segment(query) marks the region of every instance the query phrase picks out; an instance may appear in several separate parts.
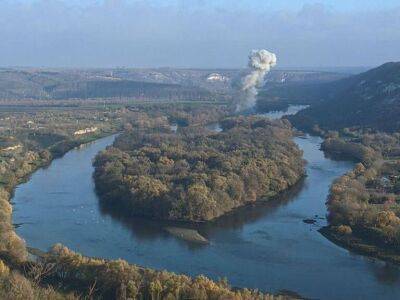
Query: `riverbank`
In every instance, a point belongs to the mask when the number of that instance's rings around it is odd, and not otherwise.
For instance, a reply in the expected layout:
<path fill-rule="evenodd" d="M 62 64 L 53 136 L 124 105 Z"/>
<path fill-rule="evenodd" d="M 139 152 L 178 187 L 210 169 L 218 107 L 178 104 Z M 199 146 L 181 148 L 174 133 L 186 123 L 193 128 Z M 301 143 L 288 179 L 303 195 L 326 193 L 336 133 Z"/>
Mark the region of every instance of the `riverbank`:
<path fill-rule="evenodd" d="M 79 147 L 83 145 L 88 144 L 102 138 L 116 134 L 119 131 L 113 131 L 109 132 L 104 132 L 93 134 L 77 139 L 65 140 L 57 143 L 48 149 L 50 155 L 35 162 L 34 167 L 27 173 L 21 177 L 11 186 L 8 189 L 10 193 L 10 198 L 12 198 L 15 188 L 19 185 L 28 181 L 31 175 L 41 168 L 46 168 L 51 164 L 53 160 L 60 158 L 68 152 L 75 148 Z"/>
<path fill-rule="evenodd" d="M 260 292 L 255 290 L 231 288 L 226 281 L 213 281 L 203 276 L 199 276 L 194 278 L 165 271 L 160 271 L 130 264 L 121 260 L 106 260 L 83 256 L 59 245 L 48 252 L 42 251 L 38 248 L 28 247 L 29 258 L 18 263 L 5 259 L 4 261 L 15 270 L 26 272 L 27 276 L 39 276 L 37 282 L 44 286 L 54 286 L 68 293 L 68 299 L 75 299 L 71 293 L 85 294 L 94 286 L 99 286 L 92 294 L 112 299 L 121 293 L 133 298 L 140 297 L 163 298 L 172 296 L 182 298 L 209 299 L 217 296 L 238 299 L 301 299 L 292 295 L 281 295 L 277 296 Z M 183 235 L 185 239 L 195 237 L 197 241 L 206 242 L 204 238 L 199 235 L 193 235 L 194 231 L 185 231 L 169 228 L 170 234 Z M 85 277 L 80 276 L 74 277 L 73 274 L 85 271 Z M 47 270 L 42 274 L 32 273 L 41 270 Z M 63 206 L 58 204 L 59 210 L 63 211 Z M 114 275 L 110 275 L 115 269 L 119 269 Z M 79 153 L 80 149 L 72 151 Z M 174 287 L 168 286 L 172 282 Z M 70 274 L 66 279 L 65 274 Z M 27 294 L 31 288 L 27 288 Z M 2 278 L 0 273 L 0 283 Z"/>
<path fill-rule="evenodd" d="M 165 232 L 164 226 L 182 226 L 140 218 L 120 218 L 104 213 L 98 205 L 99 199 L 94 192 L 92 179 L 93 169 L 91 161 L 97 152 L 107 147 L 112 141 L 99 141 L 81 149 L 71 151 L 61 159 L 54 161 L 49 168 L 37 171 L 29 182 L 20 186 L 13 200 L 15 209 L 15 220 L 22 224 L 16 231 L 33 247 L 46 250 L 55 243 L 59 242 L 88 257 L 99 257 L 110 260 L 120 257 L 128 262 L 156 270 L 165 270 L 193 277 L 203 274 L 215 281 L 225 276 L 234 287 L 260 288 L 275 293 L 286 289 L 295 291 L 307 298 L 334 299 L 396 299 L 400 294 L 393 286 L 400 283 L 396 269 L 386 270 L 380 261 L 369 260 L 339 248 L 317 232 L 318 227 L 325 225 L 325 220 L 319 220 L 317 224 L 306 224 L 302 221 L 317 215 L 322 216 L 326 214 L 325 201 L 332 181 L 352 169 L 354 165 L 349 162 L 333 161 L 325 157 L 320 149 L 321 139 L 313 136 L 294 137 L 294 141 L 303 151 L 308 175 L 300 188 L 283 199 L 255 203 L 231 212 L 212 222 L 201 223 L 192 227 L 211 242 L 206 245 L 197 245 L 177 238 Z"/>
<path fill-rule="evenodd" d="M 347 173 L 336 180 L 331 187 L 327 203 L 329 226 L 322 230 L 325 236 L 336 243 L 354 252 L 377 258 L 382 260 L 399 264 L 400 260 L 400 162 L 399 158 L 400 148 L 399 134 L 390 134 L 379 132 L 365 132 L 360 129 L 354 130 L 346 129 L 337 134 L 331 132 L 331 136 L 324 141 L 322 149 L 330 153 L 335 153 L 345 157 L 349 157 L 359 162 L 352 171 Z"/>
<path fill-rule="evenodd" d="M 325 226 L 318 230 L 323 236 L 332 242 L 341 247 L 358 254 L 364 255 L 371 258 L 378 259 L 388 262 L 394 263 L 400 266 L 400 255 L 394 251 L 390 249 L 385 249 L 376 245 L 368 243 L 364 239 L 357 237 L 353 234 L 343 234 L 339 233 L 331 226 Z"/>
<path fill-rule="evenodd" d="M 4 260 L 9 266 L 14 265 L 13 270 L 36 270 L 49 265 L 53 266 L 51 271 L 43 276 L 40 280 L 43 285 L 54 285 L 65 291 L 85 294 L 98 278 L 96 283 L 108 288 L 96 288 L 96 295 L 107 295 L 113 300 L 114 295 L 121 291 L 134 299 L 138 293 L 144 296 L 156 292 L 166 298 L 170 292 L 184 298 L 209 299 L 214 297 L 215 293 L 223 297 L 242 299 L 276 299 L 299 299 L 293 296 L 277 296 L 248 289 L 241 289 L 231 288 L 226 281 L 213 281 L 203 276 L 197 276 L 189 277 L 185 275 L 177 275 L 171 272 L 147 268 L 134 264 L 129 264 L 125 261 L 97 259 L 93 257 L 83 256 L 59 245 L 60 252 L 42 251 L 48 247 L 37 247 L 32 240 L 28 240 L 28 246 L 29 258 L 18 263 L 14 263 Z M 63 158 L 53 161 L 48 168 L 37 171 L 26 185 L 30 184 L 39 175 L 51 171 L 54 166 L 73 156 L 72 161 L 78 164 L 79 168 L 74 166 L 70 169 L 64 165 L 60 170 L 65 175 L 54 177 L 66 179 L 72 170 L 76 171 L 79 175 L 91 180 L 92 168 L 82 169 L 83 165 L 91 166 L 91 158 L 100 150 L 113 142 L 109 137 L 97 140 L 86 147 L 79 147 L 67 153 Z M 54 202 L 44 205 L 53 212 L 46 214 L 46 218 L 51 218 L 57 210 L 58 214 L 52 222 L 52 226 L 45 226 L 44 230 L 36 231 L 28 228 L 29 233 L 43 237 L 43 232 L 47 232 L 46 236 L 51 236 L 49 228 L 53 228 L 63 220 L 68 210 L 76 199 L 82 199 L 81 194 L 78 198 L 62 193 L 57 193 L 57 201 L 56 210 L 52 210 Z M 47 191 L 56 185 L 47 177 L 46 184 L 40 187 L 40 192 L 31 193 L 30 198 L 40 195 L 55 195 Z M 121 265 L 120 275 L 124 274 L 124 279 L 117 277 L 111 280 L 108 274 L 102 274 L 104 268 L 114 268 Z M 80 277 L 65 279 L 61 274 L 79 272 L 84 269 L 86 276 L 84 280 Z M 18 207 L 14 213 L 29 215 L 33 210 L 26 207 L 22 210 L 18 202 L 14 206 Z M 56 240 L 61 240 L 70 232 L 76 237 L 73 227 L 68 226 Z M 78 157 L 73 155 L 84 153 L 89 150 L 92 157 Z M 75 211 L 74 215 L 78 221 L 92 219 L 89 217 L 80 217 Z M 30 223 L 21 222 L 18 230 L 25 230 Z M 43 202 L 32 200 L 32 209 L 40 206 Z M 179 290 L 167 287 L 167 282 L 180 286 Z M 70 187 L 76 191 L 81 191 L 78 184 L 73 183 Z M 125 280 L 127 277 L 131 282 L 130 286 L 126 286 Z M 173 230 L 175 234 L 180 235 L 181 231 Z M 92 188 L 85 180 L 85 187 Z M 200 236 L 195 236 L 198 241 L 203 240 Z M 20 189 L 18 189 L 15 198 L 19 196 Z M 93 270 L 94 263 L 99 269 Z M 73 259 L 77 264 L 69 264 Z M 192 232 L 184 236 L 191 236 Z M 81 227 L 79 231 L 83 234 Z"/>
<path fill-rule="evenodd" d="M 102 124 L 95 128 L 97 132 L 85 135 L 74 136 L 73 132 L 80 126 L 84 127 L 88 124 L 94 124 L 90 114 L 82 115 L 78 113 L 72 115 L 67 112 L 39 112 L 28 115 L 16 113 L 9 114 L 7 118 L 0 119 L 1 127 L 4 128 L 4 120 L 13 120 L 13 133 L 2 131 L 0 136 L 0 252 L 3 257 L 8 257 L 12 260 L 23 260 L 27 255 L 24 242 L 15 232 L 15 227 L 12 223 L 12 215 L 13 209 L 11 201 L 17 186 L 28 181 L 31 175 L 40 169 L 49 166 L 53 160 L 60 157 L 75 147 L 95 140 L 113 133 L 116 128 L 111 122 L 106 125 Z M 78 125 L 74 117 L 79 118 L 82 122 Z"/>
<path fill-rule="evenodd" d="M 77 299 L 73 292 L 60 291 L 59 287 L 55 285 L 44 284 L 41 280 L 43 270 L 37 262 L 33 261 L 25 242 L 16 232 L 18 226 L 13 224 L 15 209 L 14 204 L 11 200 L 15 194 L 17 187 L 28 182 L 33 174 L 50 166 L 53 161 L 60 158 L 72 149 L 114 133 L 117 127 L 115 122 L 110 121 L 106 125 L 101 118 L 101 114 L 108 116 L 108 112 L 93 111 L 83 113 L 76 111 L 72 114 L 68 111 L 48 111 L 21 113 L 9 113 L 0 119 L 2 130 L 0 134 L 0 258 L 0 299 Z M 83 128 L 96 128 L 89 134 L 73 135 Z M 89 127 L 95 123 L 96 127 Z M 97 119 L 92 118 L 95 114 Z"/>
<path fill-rule="evenodd" d="M 23 152 L 16 159 L 13 157 L 9 160 L 21 166 L 14 172 L 8 170 L 8 176 L 3 176 L 0 188 L 0 214 L 1 218 L 0 225 L 0 255 L 7 260 L 16 261 L 24 260 L 27 256 L 27 252 L 25 248 L 25 244 L 23 240 L 15 234 L 15 229 L 16 225 L 12 224 L 12 215 L 13 209 L 11 204 L 11 200 L 17 186 L 26 182 L 30 179 L 31 175 L 41 168 L 45 168 L 49 166 L 53 160 L 59 158 L 72 149 L 76 147 L 93 141 L 113 133 L 109 132 L 99 132 L 99 133 L 77 139 L 70 139 L 61 141 L 52 146 L 47 149 L 43 149 L 38 155 L 31 151 Z"/>

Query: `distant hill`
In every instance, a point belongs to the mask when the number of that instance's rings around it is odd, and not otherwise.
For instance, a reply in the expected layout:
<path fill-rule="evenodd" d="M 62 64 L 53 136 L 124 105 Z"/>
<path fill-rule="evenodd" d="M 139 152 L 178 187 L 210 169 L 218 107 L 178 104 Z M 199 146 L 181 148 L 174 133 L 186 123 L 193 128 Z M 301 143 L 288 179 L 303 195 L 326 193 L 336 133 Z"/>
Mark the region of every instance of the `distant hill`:
<path fill-rule="evenodd" d="M 319 103 L 331 97 L 336 88 L 335 84 L 332 83 L 350 76 L 350 73 L 339 73 L 323 71 L 286 71 L 280 73 L 278 78 L 276 74 L 268 74 L 266 83 L 263 89 L 260 90 L 257 99 L 257 110 L 260 112 L 267 112 L 273 110 L 283 110 L 289 106 L 289 104 L 312 105 Z"/>
<path fill-rule="evenodd" d="M 131 97 L 135 98 L 154 99 L 197 100 L 212 100 L 213 98 L 210 92 L 202 88 L 196 87 L 186 87 L 176 84 L 170 84 L 146 82 L 142 82 L 127 80 L 117 80 L 113 81 L 109 80 L 97 80 L 93 81 L 86 81 L 69 84 L 64 84 L 52 86 L 48 86 L 43 89 L 54 99 L 68 99 L 109 98 L 124 98 Z"/>
<path fill-rule="evenodd" d="M 0 99 L 18 100 L 23 99 L 65 99 L 76 98 L 80 99 L 95 98 L 137 97 L 157 99 L 167 99 L 171 98 L 178 99 L 209 100 L 222 95 L 234 94 L 240 84 L 241 78 L 249 71 L 244 69 L 190 69 L 156 68 L 144 69 L 132 68 L 96 69 L 57 69 L 25 68 L 0 68 Z M 292 84 L 323 82 L 335 80 L 344 76 L 343 74 L 329 72 L 298 70 L 275 70 L 267 75 L 267 86 L 284 86 Z"/>
<path fill-rule="evenodd" d="M 114 77 L 103 71 L 71 70 L 50 71 L 36 70 L 30 70 L 0 69 L 0 99 L 70 99 L 107 98 L 124 98 L 131 97 L 138 98 L 190 100 L 213 100 L 211 92 L 204 88 L 195 86 L 186 86 L 175 83 L 165 83 L 140 81 L 136 80 Z"/>
<path fill-rule="evenodd" d="M 358 127 L 371 128 L 391 132 L 400 130 L 400 62 L 390 62 L 361 74 L 352 76 L 348 78 L 321 85 L 310 90 L 313 97 L 320 97 L 321 102 L 316 104 L 294 116 L 288 118 L 298 127 L 305 129 L 312 129 L 316 124 L 324 129 L 338 129 L 346 127 Z"/>

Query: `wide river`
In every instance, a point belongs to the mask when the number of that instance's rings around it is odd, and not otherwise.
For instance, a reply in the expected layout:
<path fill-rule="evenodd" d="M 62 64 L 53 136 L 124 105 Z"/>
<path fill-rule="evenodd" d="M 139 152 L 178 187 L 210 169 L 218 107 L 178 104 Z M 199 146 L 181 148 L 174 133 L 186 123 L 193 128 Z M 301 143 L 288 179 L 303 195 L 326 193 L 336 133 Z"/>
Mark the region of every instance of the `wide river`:
<path fill-rule="evenodd" d="M 35 172 L 29 181 L 17 187 L 14 198 L 14 223 L 18 224 L 17 233 L 24 238 L 30 247 L 46 250 L 52 245 L 59 242 L 86 255 L 112 259 L 121 258 L 138 265 L 193 275 L 204 274 L 214 279 L 225 277 L 235 286 L 256 288 L 268 291 L 292 290 L 306 297 L 324 299 L 400 299 L 400 268 L 380 261 L 353 254 L 325 239 L 317 230 L 326 223 L 324 219 L 326 212 L 325 203 L 329 188 L 333 180 L 352 168 L 352 163 L 332 160 L 324 157 L 320 149 L 321 138 L 315 137 L 295 138 L 295 142 L 304 152 L 304 157 L 307 161 L 307 178 L 286 196 L 271 202 L 241 209 L 211 224 L 197 226 L 198 231 L 210 240 L 210 245 L 195 245 L 176 239 L 164 230 L 165 224 L 137 218 L 129 220 L 109 215 L 101 211 L 94 188 L 92 160 L 97 153 L 113 142 L 114 137 L 110 136 L 71 151 L 61 158 L 54 160 L 49 167 Z M 317 216 L 317 225 L 303 224 L 303 219 Z M 282 115 L 274 113 L 269 116 L 278 117 Z"/>

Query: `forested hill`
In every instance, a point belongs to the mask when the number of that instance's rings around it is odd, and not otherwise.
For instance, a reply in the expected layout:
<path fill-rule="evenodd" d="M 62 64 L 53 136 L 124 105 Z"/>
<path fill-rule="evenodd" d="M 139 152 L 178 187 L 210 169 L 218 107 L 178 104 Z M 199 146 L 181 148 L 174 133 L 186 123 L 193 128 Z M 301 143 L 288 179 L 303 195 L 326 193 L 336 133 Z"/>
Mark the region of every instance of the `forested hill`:
<path fill-rule="evenodd" d="M 390 62 L 368 71 L 345 79 L 326 84 L 324 88 L 326 96 L 324 101 L 309 108 L 289 118 L 297 127 L 305 129 L 311 129 L 316 125 L 325 129 L 337 129 L 347 127 L 355 127 L 372 128 L 384 131 L 391 132 L 400 130 L 400 62 Z"/>
<path fill-rule="evenodd" d="M 76 83 L 72 85 L 58 85 L 47 87 L 44 90 L 55 99 L 69 99 L 73 98 L 77 99 L 98 98 L 125 98 L 125 97 L 161 99 L 189 100 L 212 100 L 213 98 L 209 91 L 195 87 L 186 87 L 176 84 L 153 83 L 149 82 L 142 82 L 127 80 L 109 81 L 111 80 L 98 80 L 96 81 L 89 81 Z"/>
<path fill-rule="evenodd" d="M 193 221 L 209 221 L 231 211 L 235 208 L 263 199 L 269 199 L 284 191 L 301 179 L 304 174 L 304 166 L 301 152 L 291 139 L 293 134 L 289 122 L 282 120 L 272 121 L 264 118 L 242 117 L 224 119 L 221 124 L 223 132 L 214 133 L 196 126 L 181 128 L 177 133 L 166 131 L 164 126 L 146 128 L 141 126 L 125 132 L 116 139 L 114 146 L 98 154 L 94 163 L 96 188 L 101 196 L 101 203 L 106 211 L 114 211 L 130 216 L 136 215 L 158 219 Z"/>
<path fill-rule="evenodd" d="M 52 71 L 29 69 L 30 70 L 7 69 L 0 69 L 0 100 L 13 100 L 18 101 L 22 99 L 37 99 L 46 100 L 51 99 L 55 100 L 59 99 L 118 98 L 153 99 L 158 99 L 167 100 L 171 99 L 180 100 L 214 100 L 213 93 L 203 87 L 184 84 L 177 82 L 158 82 L 152 81 L 147 78 L 140 78 L 120 77 L 112 75 L 105 71 L 99 70 L 60 70 Z"/>
<path fill-rule="evenodd" d="M 146 69 L 134 68 L 84 69 L 11 68 L 0 68 L 0 101 L 4 100 L 19 101 L 23 99 L 38 100 L 57 100 L 97 98 L 129 98 L 189 100 L 213 100 L 228 97 L 232 93 L 236 93 L 236 89 L 240 88 L 241 78 L 249 71 L 242 69 L 193 69 L 159 68 Z M 281 91 L 286 91 L 283 87 L 294 85 L 328 82 L 341 78 L 346 75 L 341 73 L 333 72 L 298 70 L 274 70 L 266 76 L 267 86 L 279 86 Z"/>

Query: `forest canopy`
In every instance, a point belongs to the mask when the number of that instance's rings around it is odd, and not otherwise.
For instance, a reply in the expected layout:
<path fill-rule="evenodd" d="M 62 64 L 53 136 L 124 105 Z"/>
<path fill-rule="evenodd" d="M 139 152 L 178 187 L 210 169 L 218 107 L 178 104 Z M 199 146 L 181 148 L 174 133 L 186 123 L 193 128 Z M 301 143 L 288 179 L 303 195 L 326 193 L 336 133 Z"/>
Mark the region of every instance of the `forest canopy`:
<path fill-rule="evenodd" d="M 163 127 L 159 128 L 155 125 L 148 127 L 134 127 L 119 136 L 113 146 L 98 154 L 94 162 L 96 187 L 105 206 L 132 215 L 137 215 L 160 219 L 195 221 L 205 221 L 213 219 L 238 207 L 262 198 L 271 198 L 296 183 L 304 174 L 304 165 L 302 153 L 291 139 L 292 131 L 289 122 L 278 120 L 274 121 L 260 117 L 241 117 L 226 118 L 221 122 L 222 132 L 216 133 L 202 127 L 192 126 L 182 128 L 176 133 Z"/>

